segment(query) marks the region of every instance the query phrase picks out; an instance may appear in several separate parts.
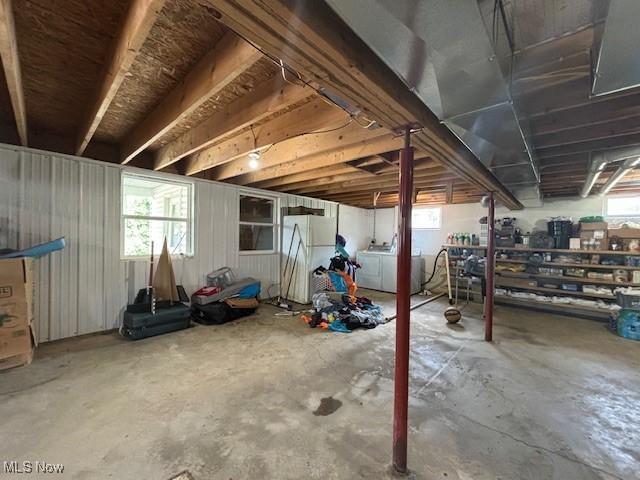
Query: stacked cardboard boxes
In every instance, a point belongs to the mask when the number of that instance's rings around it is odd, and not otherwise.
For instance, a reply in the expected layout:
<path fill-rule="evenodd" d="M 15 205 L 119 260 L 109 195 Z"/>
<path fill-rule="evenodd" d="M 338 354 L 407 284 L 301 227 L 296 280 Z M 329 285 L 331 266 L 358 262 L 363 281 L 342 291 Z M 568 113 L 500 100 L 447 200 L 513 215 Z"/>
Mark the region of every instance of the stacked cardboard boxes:
<path fill-rule="evenodd" d="M 33 260 L 29 258 L 16 258 L 12 259 L 0 259 L 0 370 L 30 364 L 36 342 L 33 327 Z"/>
<path fill-rule="evenodd" d="M 585 242 L 591 242 L 592 249 L 603 250 L 608 250 L 608 222 L 580 222 L 580 234 L 581 244 L 579 248 L 585 249 Z M 598 248 L 594 248 L 594 243 L 600 246 Z"/>

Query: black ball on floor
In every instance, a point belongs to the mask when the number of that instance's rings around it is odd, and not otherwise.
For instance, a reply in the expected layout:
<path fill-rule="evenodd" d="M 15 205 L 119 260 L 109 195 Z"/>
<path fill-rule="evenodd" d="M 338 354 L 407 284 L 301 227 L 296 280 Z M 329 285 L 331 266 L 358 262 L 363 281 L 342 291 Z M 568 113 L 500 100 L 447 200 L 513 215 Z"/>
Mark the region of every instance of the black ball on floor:
<path fill-rule="evenodd" d="M 444 312 L 444 313 L 445 318 L 449 324 L 453 324 L 458 323 L 461 319 L 461 314 L 459 310 L 455 307 L 448 307 Z"/>

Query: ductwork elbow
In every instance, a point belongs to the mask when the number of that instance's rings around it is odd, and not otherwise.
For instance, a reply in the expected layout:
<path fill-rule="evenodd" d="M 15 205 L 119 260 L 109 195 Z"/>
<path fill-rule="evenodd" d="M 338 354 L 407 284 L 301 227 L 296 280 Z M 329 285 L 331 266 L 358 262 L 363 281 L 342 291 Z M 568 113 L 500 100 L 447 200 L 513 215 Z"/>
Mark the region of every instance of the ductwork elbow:
<path fill-rule="evenodd" d="M 605 184 L 601 189 L 599 193 L 600 196 L 604 196 L 626 175 L 640 164 L 640 157 L 635 157 L 626 159 L 622 165 L 611 175 Z"/>
<path fill-rule="evenodd" d="M 588 174 L 580 194 L 581 198 L 586 198 L 595 184 L 599 177 L 602 172 L 609 161 L 605 157 L 603 154 L 594 154 L 591 160 Z"/>

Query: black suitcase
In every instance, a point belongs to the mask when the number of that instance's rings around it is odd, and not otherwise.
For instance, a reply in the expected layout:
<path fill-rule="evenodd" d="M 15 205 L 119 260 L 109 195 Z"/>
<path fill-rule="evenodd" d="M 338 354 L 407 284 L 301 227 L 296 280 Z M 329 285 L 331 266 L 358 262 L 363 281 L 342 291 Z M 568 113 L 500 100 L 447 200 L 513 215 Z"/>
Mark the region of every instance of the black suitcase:
<path fill-rule="evenodd" d="M 178 304 L 167 308 L 157 309 L 155 314 L 148 312 L 143 312 L 137 313 L 125 311 L 124 316 L 123 324 L 120 330 L 121 335 L 129 339 L 136 340 L 162 334 L 187 328 L 190 326 L 191 314 L 190 308 L 182 304 Z"/>
<path fill-rule="evenodd" d="M 239 318 L 253 314 L 256 309 L 252 308 L 232 308 L 224 302 L 214 302 L 206 305 L 192 304 L 192 317 L 195 322 L 206 325 L 217 325 L 226 323 Z"/>

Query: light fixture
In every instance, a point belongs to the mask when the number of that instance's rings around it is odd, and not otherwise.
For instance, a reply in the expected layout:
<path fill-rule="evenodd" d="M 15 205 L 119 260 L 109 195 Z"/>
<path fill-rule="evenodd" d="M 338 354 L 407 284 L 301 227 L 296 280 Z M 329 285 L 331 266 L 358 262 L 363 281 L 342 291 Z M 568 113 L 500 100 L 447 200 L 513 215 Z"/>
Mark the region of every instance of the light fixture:
<path fill-rule="evenodd" d="M 249 162 L 249 167 L 254 170 L 258 169 L 260 165 L 260 161 L 261 155 L 259 151 L 255 151 L 248 154 Z"/>

